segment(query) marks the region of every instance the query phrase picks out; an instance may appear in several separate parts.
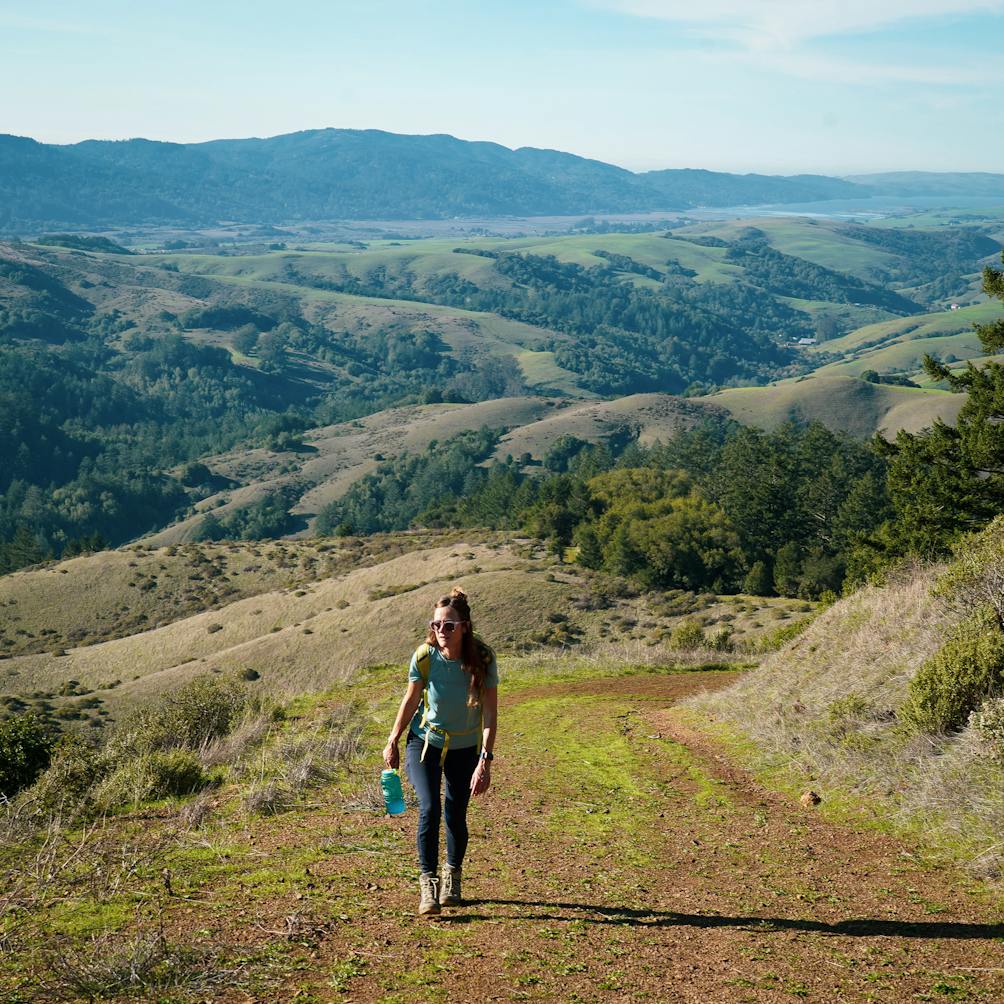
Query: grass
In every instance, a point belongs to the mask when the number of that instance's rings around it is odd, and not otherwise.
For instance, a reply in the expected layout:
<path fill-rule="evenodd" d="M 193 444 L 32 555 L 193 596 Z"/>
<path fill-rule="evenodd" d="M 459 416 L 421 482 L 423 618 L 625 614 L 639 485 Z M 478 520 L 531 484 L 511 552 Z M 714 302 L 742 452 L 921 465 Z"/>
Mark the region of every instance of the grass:
<path fill-rule="evenodd" d="M 726 408 L 738 421 L 768 429 L 776 428 L 794 417 L 807 421 L 818 421 L 832 429 L 839 429 L 865 439 L 878 430 L 891 437 L 900 427 L 913 432 L 931 425 L 936 417 L 952 423 L 963 402 L 962 397 L 941 391 L 923 390 L 874 384 L 849 376 L 813 374 L 806 377 L 777 383 L 761 388 L 740 388 L 724 390 L 702 400 Z"/>
<path fill-rule="evenodd" d="M 866 802 L 916 835 L 922 831 L 948 855 L 966 860 L 975 871 L 988 875 L 1004 875 L 1004 850 L 998 840 L 1004 822 L 1004 768 L 979 761 L 977 737 L 968 728 L 954 736 L 924 736 L 905 730 L 896 715 L 906 699 L 910 680 L 928 657 L 938 651 L 960 614 L 933 595 L 940 568 L 907 568 L 885 587 L 866 587 L 822 613 L 802 634 L 730 690 L 692 700 L 689 708 L 746 760 L 770 775 L 772 786 L 825 786 L 824 802 L 847 802 L 856 809 Z"/>
<path fill-rule="evenodd" d="M 766 217 L 699 225 L 685 229 L 682 233 L 708 234 L 732 241 L 747 227 L 756 227 L 764 231 L 770 244 L 783 253 L 800 257 L 825 267 L 845 272 L 869 280 L 895 257 L 873 246 L 856 241 L 848 235 L 840 232 L 841 224 L 804 218 L 778 218 Z"/>
<path fill-rule="evenodd" d="M 416 924 L 401 892 L 414 881 L 409 828 L 351 804 L 375 770 L 374 754 L 402 690 L 399 664 L 362 668 L 324 694 L 303 694 L 286 706 L 284 720 L 230 770 L 205 824 L 191 831 L 180 824 L 184 803 L 155 803 L 105 820 L 103 848 L 129 858 L 113 897 L 80 880 L 113 862 L 79 829 L 67 832 L 63 860 L 78 855 L 73 869 L 61 869 L 46 893 L 66 908 L 26 904 L 0 977 L 0 994 L 10 1001 L 86 999 L 119 990 L 133 998 L 195 1003 L 226 992 L 260 999 L 405 1001 L 425 996 L 432 987 L 449 996 L 474 969 L 508 996 L 569 1000 L 630 991 L 635 999 L 662 999 L 667 958 L 685 960 L 668 978 L 685 979 L 711 948 L 720 957 L 737 953 L 726 975 L 770 992 L 818 995 L 819 987 L 783 961 L 807 939 L 815 952 L 835 938 L 773 929 L 769 917 L 827 918 L 831 910 L 857 909 L 838 899 L 840 876 L 792 868 L 792 852 L 804 853 L 790 820 L 774 818 L 769 825 L 778 845 L 746 838 L 754 805 L 735 786 L 715 779 L 713 759 L 651 733 L 664 701 L 640 705 L 629 687 L 606 685 L 638 680 L 640 695 L 652 677 L 699 666 L 685 661 L 674 667 L 624 658 L 544 655 L 507 659 L 506 749 L 493 809 L 478 807 L 473 820 L 478 840 L 471 861 L 483 897 L 438 925 Z M 259 777 L 282 777 L 290 749 L 301 748 L 347 713 L 362 731 L 365 751 L 342 758 L 330 775 L 282 815 L 256 816 L 242 809 L 241 796 Z M 913 877 L 890 879 L 889 910 L 903 908 L 901 886 L 910 884 L 909 916 L 940 917 L 953 906 Z M 866 964 L 884 979 L 908 966 L 915 982 L 918 960 L 874 956 L 873 943 L 834 967 L 848 972 Z M 6 840 L 0 853 L 0 874 L 30 862 L 24 846 Z M 762 926 L 692 928 L 751 916 L 765 916 Z M 964 983 L 944 964 L 929 982 Z M 101 901 L 105 913 L 90 913 L 86 903 Z M 577 697 L 561 690 L 588 685 Z"/>
<path fill-rule="evenodd" d="M 404 663 L 435 600 L 459 582 L 476 597 L 479 622 L 489 625 L 489 640 L 503 651 L 541 648 L 543 638 L 578 639 L 575 647 L 589 653 L 633 653 L 639 662 L 671 658 L 668 637 L 681 617 L 700 616 L 709 627 L 726 618 L 739 642 L 756 637 L 758 616 L 798 609 L 797 601 L 765 598 L 681 596 L 669 605 L 659 593 L 641 597 L 622 583 L 558 561 L 533 544 L 503 534 L 450 532 L 390 535 L 368 539 L 200 545 L 108 552 L 2 578 L 21 620 L 36 636 L 52 610 L 60 611 L 56 626 L 88 625 L 87 644 L 69 642 L 65 633 L 45 637 L 44 650 L 0 660 L 0 692 L 33 704 L 46 701 L 55 711 L 78 708 L 90 720 L 102 720 L 204 673 L 257 673 L 253 688 L 282 697 L 327 688 L 356 669 L 362 660 Z M 167 565 L 178 582 L 194 573 L 204 575 L 195 589 L 190 581 L 180 602 L 171 588 L 140 593 L 147 619 L 132 627 L 119 624 L 121 600 L 132 596 L 130 576 L 168 575 L 159 566 Z M 557 633 L 548 616 L 559 610 L 568 618 Z M 212 584 L 224 581 L 235 595 L 228 597 Z M 258 566 L 244 581 L 238 570 Z M 103 588 L 87 589 L 88 583 L 101 581 Z M 207 569 L 225 570 L 209 577 Z M 405 592 L 401 584 L 418 584 Z"/>

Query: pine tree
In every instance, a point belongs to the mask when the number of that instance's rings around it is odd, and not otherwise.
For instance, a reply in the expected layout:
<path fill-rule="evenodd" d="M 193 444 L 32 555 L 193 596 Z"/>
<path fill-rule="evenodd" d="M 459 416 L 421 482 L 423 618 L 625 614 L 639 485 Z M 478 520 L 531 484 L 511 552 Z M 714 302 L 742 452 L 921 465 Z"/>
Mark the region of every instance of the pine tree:
<path fill-rule="evenodd" d="M 929 557 L 944 553 L 961 533 L 979 530 L 1004 509 L 1004 365 L 992 361 L 979 368 L 969 363 L 964 371 L 956 374 L 928 355 L 923 363 L 930 377 L 946 382 L 953 391 L 968 394 L 954 427 L 939 420 L 930 428 L 915 434 L 900 430 L 893 445 L 876 440 L 876 445 L 890 456 L 888 483 L 890 499 L 895 514 L 884 534 L 886 549 L 895 553 L 914 553 Z M 988 355 L 1004 348 L 1004 317 L 975 328 Z M 987 266 L 983 276 L 983 291 L 1004 301 L 1004 272 Z"/>

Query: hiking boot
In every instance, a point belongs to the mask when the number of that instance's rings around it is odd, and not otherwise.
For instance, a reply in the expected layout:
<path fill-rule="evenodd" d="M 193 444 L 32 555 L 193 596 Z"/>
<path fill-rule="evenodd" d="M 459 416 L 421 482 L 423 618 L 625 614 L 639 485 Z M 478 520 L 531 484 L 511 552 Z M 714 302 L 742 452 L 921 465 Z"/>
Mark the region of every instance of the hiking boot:
<path fill-rule="evenodd" d="M 438 903 L 442 906 L 458 906 L 462 904 L 461 891 L 461 881 L 462 869 L 447 865 L 443 875 Z"/>
<path fill-rule="evenodd" d="M 418 909 L 418 915 L 432 915 L 440 913 L 439 892 L 440 881 L 438 876 L 433 873 L 422 873 L 419 880 L 420 890 L 420 901 Z"/>

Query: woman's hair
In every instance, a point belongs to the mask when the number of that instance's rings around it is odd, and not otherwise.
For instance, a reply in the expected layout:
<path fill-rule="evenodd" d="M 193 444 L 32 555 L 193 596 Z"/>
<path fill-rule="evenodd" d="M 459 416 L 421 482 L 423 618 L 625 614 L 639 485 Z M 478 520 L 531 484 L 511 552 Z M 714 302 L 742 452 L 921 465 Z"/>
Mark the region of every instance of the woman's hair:
<path fill-rule="evenodd" d="M 441 597 L 435 604 L 435 610 L 449 608 L 455 611 L 459 620 L 468 624 L 468 629 L 463 636 L 461 655 L 462 669 L 470 674 L 470 682 L 468 692 L 468 707 L 480 707 L 485 687 L 486 675 L 492 656 L 491 650 L 474 635 L 467 595 L 458 587 L 454 587 L 449 595 Z M 430 629 L 426 642 L 433 647 L 439 647 L 435 632 Z"/>

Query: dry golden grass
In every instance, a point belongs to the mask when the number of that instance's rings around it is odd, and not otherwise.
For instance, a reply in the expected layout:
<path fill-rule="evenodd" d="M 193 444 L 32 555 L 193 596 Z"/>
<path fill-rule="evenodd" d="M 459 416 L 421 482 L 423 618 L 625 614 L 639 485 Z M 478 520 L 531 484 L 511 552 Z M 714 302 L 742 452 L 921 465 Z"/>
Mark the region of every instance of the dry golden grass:
<path fill-rule="evenodd" d="M 798 601 L 688 594 L 641 594 L 622 581 L 559 562 L 538 544 L 500 534 L 446 532 L 390 534 L 367 539 L 289 541 L 185 546 L 173 549 L 111 552 L 73 560 L 65 574 L 44 568 L 1 579 L 17 609 L 36 629 L 58 610 L 62 630 L 69 624 L 88 625 L 88 644 L 70 644 L 0 660 L 0 694 L 53 701 L 57 707 L 96 697 L 114 714 L 131 704 L 163 693 L 202 673 L 252 670 L 261 676 L 255 686 L 282 697 L 327 688 L 360 667 L 388 662 L 404 664 L 421 638 L 434 601 L 458 583 L 470 592 L 478 624 L 499 652 L 570 651 L 620 658 L 630 650 L 634 661 L 679 661 L 670 637 L 682 618 L 698 620 L 709 637 L 726 626 L 740 644 L 800 616 L 806 606 Z M 128 577 L 173 560 L 176 576 L 199 575 L 198 589 L 206 590 L 207 570 L 215 567 L 256 569 L 227 580 L 238 595 L 227 600 L 205 591 L 206 602 L 155 589 L 139 592 L 150 622 L 125 627 L 116 619 L 133 596 Z M 76 681 L 77 695 L 60 695 L 70 681 Z M 697 652 L 693 659 L 724 657 Z"/>
<path fill-rule="evenodd" d="M 493 400 L 471 404 L 444 404 L 393 408 L 357 420 L 312 430 L 304 435 L 306 451 L 274 453 L 263 448 L 235 451 L 205 461 L 214 472 L 232 481 L 234 486 L 198 502 L 196 513 L 144 539 L 152 547 L 193 540 L 205 516 L 210 511 L 220 517 L 237 508 L 248 506 L 269 492 L 281 488 L 303 492 L 291 511 L 305 518 L 308 528 L 324 505 L 342 496 L 354 482 L 376 469 L 380 458 L 420 452 L 434 440 L 444 441 L 464 431 L 486 427 L 511 429 L 497 448 L 496 457 L 529 453 L 540 461 L 557 437 L 565 434 L 600 443 L 619 431 L 632 430 L 643 444 L 668 439 L 718 409 L 715 404 L 697 403 L 663 394 L 639 394 L 609 402 L 584 402 L 563 398 L 522 397 Z"/>
<path fill-rule="evenodd" d="M 213 471 L 237 484 L 198 503 L 197 513 L 145 539 L 154 546 L 192 540 L 208 510 L 222 517 L 232 510 L 249 505 L 267 493 L 282 488 L 304 491 L 292 511 L 311 521 L 325 504 L 340 497 L 355 481 L 376 469 L 379 457 L 391 458 L 405 452 L 421 452 L 434 440 L 444 441 L 466 430 L 509 427 L 535 421 L 554 407 L 552 400 L 536 397 L 502 399 L 466 405 L 446 404 L 394 408 L 353 421 L 315 429 L 304 435 L 306 451 L 273 453 L 265 448 L 235 451 L 205 461 Z"/>
<path fill-rule="evenodd" d="M 729 411 L 738 422 L 772 430 L 795 417 L 805 421 L 819 421 L 828 428 L 864 438 L 880 431 L 891 438 L 900 429 L 915 431 L 931 425 L 937 417 L 950 424 L 954 423 L 963 400 L 960 396 L 945 392 L 874 384 L 849 376 L 812 375 L 794 380 L 788 380 L 763 387 L 731 388 L 699 400 L 711 403 Z"/>
<path fill-rule="evenodd" d="M 874 797 L 887 817 L 923 827 L 984 874 L 1000 874 L 1004 859 L 1000 836 L 1004 815 L 1004 769 L 978 759 L 978 743 L 968 729 L 952 736 L 917 735 L 902 727 L 896 715 L 907 695 L 910 681 L 925 661 L 936 652 L 965 612 L 933 595 L 932 589 L 943 567 L 914 565 L 904 568 L 884 587 L 867 587 L 829 608 L 801 635 L 729 689 L 692 700 L 690 706 L 753 740 L 757 759 L 763 766 L 786 766 L 817 786 Z"/>
<path fill-rule="evenodd" d="M 558 436 L 571 435 L 590 442 L 604 442 L 615 432 L 627 429 L 636 435 L 641 443 L 647 445 L 659 440 L 666 441 L 698 423 L 712 413 L 722 411 L 717 406 L 658 393 L 632 395 L 611 401 L 595 402 L 573 402 L 568 400 L 553 402 L 556 406 L 538 420 L 521 424 L 504 438 L 496 451 L 496 457 L 503 458 L 508 454 L 518 457 L 526 451 L 540 461 Z"/>

